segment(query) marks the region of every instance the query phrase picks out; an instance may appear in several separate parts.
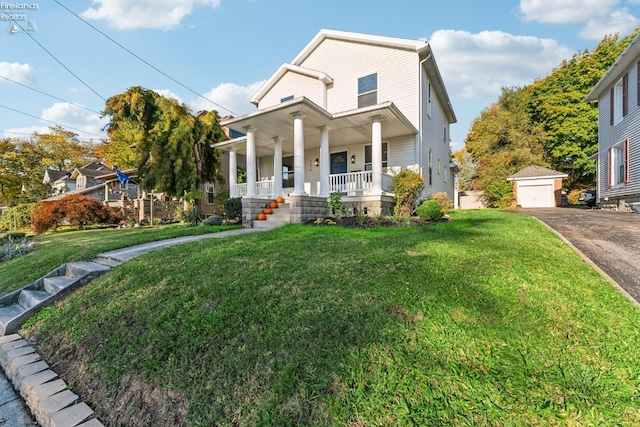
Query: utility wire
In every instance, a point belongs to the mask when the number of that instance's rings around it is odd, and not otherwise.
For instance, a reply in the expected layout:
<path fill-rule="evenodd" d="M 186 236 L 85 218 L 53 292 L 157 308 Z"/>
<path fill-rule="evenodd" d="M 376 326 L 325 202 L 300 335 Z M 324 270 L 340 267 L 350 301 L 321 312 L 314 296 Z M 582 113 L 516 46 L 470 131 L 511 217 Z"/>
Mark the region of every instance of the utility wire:
<path fill-rule="evenodd" d="M 100 135 L 90 132 L 65 125 L 49 120 L 30 114 L 0 104 L 0 108 L 3 108 L 11 111 L 43 121 L 59 126 L 80 132 L 98 137 L 102 139 L 104 138 L 104 135 Z"/>
<path fill-rule="evenodd" d="M 103 32 L 87 21 L 65 6 L 57 0 L 53 0 L 59 5 L 80 20 L 118 46 L 145 64 L 161 74 L 189 91 L 199 97 L 208 101 L 214 105 L 230 113 L 235 116 L 239 115 L 225 107 L 215 102 L 178 81 L 139 56 Z"/>
<path fill-rule="evenodd" d="M 65 69 L 79 81 L 90 90 L 105 102 L 106 99 L 74 73 L 65 65 L 54 55 L 48 50 L 30 34 L 30 31 L 26 31 L 15 19 L 11 18 L 11 21 L 17 26 L 26 34 L 40 47 Z M 0 8 L 0 10 L 9 16 L 11 16 L 4 8 Z"/>
<path fill-rule="evenodd" d="M 44 92 L 32 87 L 23 84 L 8 78 L 4 76 L 0 75 L 0 78 L 28 89 L 57 100 L 79 107 L 91 112 L 96 113 L 101 115 L 102 112 L 94 110 L 79 104 L 65 100 L 61 98 L 55 96 Z"/>

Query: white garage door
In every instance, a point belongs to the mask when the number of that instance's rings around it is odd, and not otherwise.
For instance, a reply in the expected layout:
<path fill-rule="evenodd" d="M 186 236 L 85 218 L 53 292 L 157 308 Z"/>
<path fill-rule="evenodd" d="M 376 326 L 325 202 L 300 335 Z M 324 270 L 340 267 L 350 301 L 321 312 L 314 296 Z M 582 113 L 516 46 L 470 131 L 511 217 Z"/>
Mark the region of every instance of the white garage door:
<path fill-rule="evenodd" d="M 518 187 L 517 194 L 518 204 L 524 208 L 555 207 L 554 193 L 553 184 L 543 185 L 528 185 L 524 186 L 520 184 Z"/>

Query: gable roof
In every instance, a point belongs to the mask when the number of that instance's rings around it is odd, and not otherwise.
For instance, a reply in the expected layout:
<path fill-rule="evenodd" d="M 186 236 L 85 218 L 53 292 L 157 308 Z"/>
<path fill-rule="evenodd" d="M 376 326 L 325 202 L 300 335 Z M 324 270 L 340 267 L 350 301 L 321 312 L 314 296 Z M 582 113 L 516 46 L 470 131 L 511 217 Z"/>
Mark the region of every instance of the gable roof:
<path fill-rule="evenodd" d="M 396 38 L 358 33 L 332 30 L 325 29 L 321 29 L 316 35 L 293 60 L 291 64 L 299 65 L 326 39 L 331 39 L 349 41 L 394 48 L 414 51 L 419 53 L 426 52 L 429 48 L 427 41 Z"/>
<path fill-rule="evenodd" d="M 432 82 L 437 94 L 442 94 L 444 109 L 450 124 L 456 123 L 457 119 L 453 110 L 452 105 L 445 86 L 429 45 L 427 41 L 397 38 L 325 29 L 321 29 L 314 37 L 290 63 L 284 63 L 278 69 L 251 98 L 251 102 L 257 105 L 270 89 L 288 72 L 295 72 L 309 77 L 316 78 L 326 84 L 332 83 L 333 79 L 324 72 L 307 68 L 300 66 L 325 39 L 331 39 L 379 46 L 416 52 L 433 81 Z"/>
<path fill-rule="evenodd" d="M 47 168 L 45 171 L 45 175 L 48 176 L 49 180 L 51 181 L 55 181 L 61 178 L 66 176 L 67 172 L 55 169 Z"/>
<path fill-rule="evenodd" d="M 72 179 L 77 179 L 78 175 L 82 175 L 90 177 L 96 177 L 102 175 L 111 171 L 111 169 L 101 163 L 97 162 L 93 162 L 78 168 L 74 169 L 74 170 L 71 176 Z"/>
<path fill-rule="evenodd" d="M 584 100 L 585 101 L 597 101 L 603 93 L 617 81 L 629 67 L 640 55 L 640 32 L 617 59 L 598 82 Z"/>
<path fill-rule="evenodd" d="M 288 72 L 294 72 L 309 77 L 318 79 L 326 85 L 333 83 L 333 79 L 327 74 L 323 72 L 287 63 L 283 63 L 278 69 L 252 97 L 250 102 L 257 105 L 259 102 L 278 81 Z"/>
<path fill-rule="evenodd" d="M 567 174 L 543 167 L 535 165 L 531 165 L 516 173 L 507 178 L 508 181 L 527 179 L 548 178 L 564 178 L 568 176 Z"/>

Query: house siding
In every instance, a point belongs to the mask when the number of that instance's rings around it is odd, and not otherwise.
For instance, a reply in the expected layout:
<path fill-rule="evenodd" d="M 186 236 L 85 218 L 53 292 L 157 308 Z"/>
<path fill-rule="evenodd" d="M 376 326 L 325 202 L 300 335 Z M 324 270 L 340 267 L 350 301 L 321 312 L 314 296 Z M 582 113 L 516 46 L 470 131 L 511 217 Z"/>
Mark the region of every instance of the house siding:
<path fill-rule="evenodd" d="M 637 95 L 638 70 L 637 59 L 630 67 L 620 73 L 620 78 L 626 73 L 628 73 L 627 114 L 620 122 L 612 126 L 610 122 L 611 88 L 603 92 L 599 99 L 598 163 L 599 177 L 599 192 L 598 196 L 602 204 L 607 199 L 640 198 L 640 108 Z M 609 157 L 609 149 L 628 138 L 630 142 L 629 159 L 629 183 L 611 187 L 609 181 L 610 172 Z"/>
<path fill-rule="evenodd" d="M 421 74 L 422 94 L 421 131 L 420 136 L 422 149 L 420 155 L 421 160 L 420 165 L 424 176 L 427 181 L 421 197 L 427 199 L 437 192 L 446 192 L 450 199 L 454 200 L 454 190 L 453 177 L 450 168 L 450 157 L 449 128 L 447 124 L 447 134 L 445 140 L 443 131 L 446 121 L 442 103 L 433 87 L 431 93 L 431 115 L 427 110 L 428 96 L 429 77 L 423 68 Z M 432 177 L 431 184 L 429 184 L 429 149 L 431 149 L 431 163 Z M 438 160 L 440 160 L 441 168 L 438 174 Z"/>
<path fill-rule="evenodd" d="M 377 73 L 377 103 L 392 101 L 416 128 L 418 128 L 418 106 L 415 100 L 415 95 L 418 90 L 418 77 L 416 71 L 418 67 L 418 55 L 414 52 L 342 40 L 326 39 L 304 60 L 301 66 L 327 73 L 333 80 L 333 84 L 327 91 L 327 110 L 331 113 L 335 113 L 357 109 L 358 87 L 358 78 Z M 359 64 L 356 66 L 345 66 L 345 64 Z"/>
<path fill-rule="evenodd" d="M 291 96 L 295 98 L 304 96 L 319 106 L 324 107 L 324 84 L 318 79 L 300 74 L 292 71 L 288 71 L 261 100 L 259 104 L 259 110 L 280 104 L 282 99 Z"/>

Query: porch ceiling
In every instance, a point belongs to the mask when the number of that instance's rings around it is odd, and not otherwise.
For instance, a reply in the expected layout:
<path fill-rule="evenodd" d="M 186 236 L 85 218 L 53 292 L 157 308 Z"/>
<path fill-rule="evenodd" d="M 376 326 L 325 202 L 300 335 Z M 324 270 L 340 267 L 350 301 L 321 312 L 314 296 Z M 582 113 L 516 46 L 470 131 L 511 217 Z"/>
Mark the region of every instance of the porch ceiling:
<path fill-rule="evenodd" d="M 320 126 L 327 126 L 329 130 L 329 144 L 331 148 L 371 142 L 371 119 L 377 116 L 382 119 L 382 138 L 386 140 L 404 135 L 417 134 L 417 130 L 392 102 L 388 102 L 332 115 L 308 99 L 303 97 L 220 123 L 239 132 L 245 133 L 248 126 L 255 128 L 256 152 L 257 157 L 273 155 L 274 137 L 279 136 L 282 142 L 283 156 L 293 154 L 293 113 L 299 112 L 303 114 L 305 149 L 320 148 Z M 228 150 L 235 146 L 238 154 L 246 154 L 246 137 L 241 137 L 214 145 L 218 149 Z"/>

